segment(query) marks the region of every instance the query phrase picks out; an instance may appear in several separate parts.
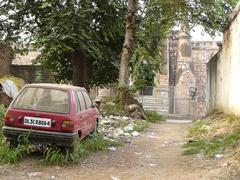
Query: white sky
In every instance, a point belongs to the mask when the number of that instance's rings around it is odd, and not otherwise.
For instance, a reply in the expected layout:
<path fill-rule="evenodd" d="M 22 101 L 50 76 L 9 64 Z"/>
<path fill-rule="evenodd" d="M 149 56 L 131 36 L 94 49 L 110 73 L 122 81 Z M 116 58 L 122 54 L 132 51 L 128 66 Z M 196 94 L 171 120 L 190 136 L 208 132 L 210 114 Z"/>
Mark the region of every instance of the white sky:
<path fill-rule="evenodd" d="M 192 40 L 197 41 L 222 41 L 222 33 L 216 33 L 216 36 L 215 37 L 211 37 L 208 33 L 204 32 L 203 28 L 200 26 L 196 26 L 191 32 Z"/>

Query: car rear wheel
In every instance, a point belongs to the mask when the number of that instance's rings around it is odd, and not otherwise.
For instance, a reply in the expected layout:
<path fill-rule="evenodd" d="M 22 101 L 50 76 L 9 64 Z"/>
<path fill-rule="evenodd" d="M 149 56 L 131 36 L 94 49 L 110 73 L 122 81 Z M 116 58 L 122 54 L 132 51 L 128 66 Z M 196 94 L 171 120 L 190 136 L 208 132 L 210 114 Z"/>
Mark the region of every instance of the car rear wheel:
<path fill-rule="evenodd" d="M 6 144 L 7 144 L 9 148 L 14 149 L 12 148 L 17 148 L 19 143 L 18 142 L 14 140 L 6 139 Z"/>
<path fill-rule="evenodd" d="M 77 137 L 72 144 L 72 145 L 67 147 L 67 150 L 72 153 L 73 153 L 77 152 L 79 147 L 80 135 L 77 136 Z"/>
<path fill-rule="evenodd" d="M 96 123 L 94 129 L 91 133 L 92 134 L 97 134 L 98 133 L 99 123 L 98 119 L 97 118 Z"/>

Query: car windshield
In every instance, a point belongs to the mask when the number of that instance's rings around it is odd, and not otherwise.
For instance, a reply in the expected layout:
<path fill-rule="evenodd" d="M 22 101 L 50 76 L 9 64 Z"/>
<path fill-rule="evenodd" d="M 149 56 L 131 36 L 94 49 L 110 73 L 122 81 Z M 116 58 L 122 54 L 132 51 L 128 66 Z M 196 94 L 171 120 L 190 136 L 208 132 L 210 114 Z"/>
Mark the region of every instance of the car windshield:
<path fill-rule="evenodd" d="M 18 97 L 14 103 L 13 106 L 14 108 L 31 110 L 38 111 L 51 112 L 58 113 L 62 113 L 66 114 L 69 113 L 69 99 L 68 92 L 63 90 L 52 89 L 46 88 L 32 87 L 28 87 L 23 90 L 23 91 Z"/>

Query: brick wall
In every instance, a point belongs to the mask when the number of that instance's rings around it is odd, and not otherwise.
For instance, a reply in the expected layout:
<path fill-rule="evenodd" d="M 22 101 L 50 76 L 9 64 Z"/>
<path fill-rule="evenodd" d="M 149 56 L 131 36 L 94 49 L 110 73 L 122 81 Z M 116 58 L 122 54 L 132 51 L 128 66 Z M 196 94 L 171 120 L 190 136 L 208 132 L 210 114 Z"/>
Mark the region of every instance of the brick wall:
<path fill-rule="evenodd" d="M 52 83 L 54 82 L 54 78 L 53 75 L 50 70 L 47 69 L 42 66 L 38 65 L 11 65 L 10 67 L 10 71 L 11 75 L 21 78 L 26 82 L 24 83 L 33 83 L 37 82 Z"/>

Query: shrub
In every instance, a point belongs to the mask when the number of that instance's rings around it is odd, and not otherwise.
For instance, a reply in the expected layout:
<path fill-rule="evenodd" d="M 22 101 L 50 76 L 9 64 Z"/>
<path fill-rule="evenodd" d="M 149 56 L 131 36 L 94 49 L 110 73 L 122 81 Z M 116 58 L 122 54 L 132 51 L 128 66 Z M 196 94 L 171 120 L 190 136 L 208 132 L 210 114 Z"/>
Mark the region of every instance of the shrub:
<path fill-rule="evenodd" d="M 189 154 L 196 154 L 201 153 L 206 155 L 212 157 L 217 153 L 223 153 L 226 149 L 233 148 L 239 146 L 240 138 L 240 133 L 239 128 L 240 122 L 240 118 L 236 116 L 232 115 L 225 115 L 221 113 L 216 112 L 201 120 L 194 122 L 192 127 L 189 130 L 188 137 L 193 139 L 183 146 L 185 150 L 184 154 L 188 155 Z"/>
<path fill-rule="evenodd" d="M 3 124 L 3 120 L 6 112 L 6 107 L 5 109 L 4 105 L 1 104 L 0 107 L 0 130 Z"/>
<path fill-rule="evenodd" d="M 124 111 L 124 107 L 123 105 L 120 101 L 115 98 L 117 97 L 105 96 L 107 97 L 103 97 L 102 104 L 101 103 L 101 108 L 103 111 L 105 115 L 124 115 L 127 113 Z"/>
<path fill-rule="evenodd" d="M 94 134 L 81 141 L 76 143 L 74 148 L 72 151 L 68 149 L 64 151 L 55 147 L 50 147 L 49 149 L 45 151 L 45 156 L 44 161 L 45 163 L 49 163 L 57 165 L 63 165 L 71 163 L 77 163 L 83 158 L 87 157 L 90 153 L 94 153 L 94 152 L 107 150 L 108 147 L 113 146 L 117 146 L 122 145 L 118 142 L 113 141 L 106 139 L 104 139 L 102 135 Z"/>
<path fill-rule="evenodd" d="M 226 135 L 221 137 L 217 137 L 209 139 L 203 139 L 195 140 L 184 145 L 183 147 L 186 148 L 184 153 L 185 155 L 192 154 L 197 154 L 202 153 L 210 157 L 213 157 L 215 154 L 223 152 L 226 148 L 229 148 L 237 146 L 240 140 L 240 133 L 233 133 L 235 134 Z"/>
<path fill-rule="evenodd" d="M 147 119 L 146 119 L 148 122 L 155 123 L 163 121 L 165 121 L 165 117 L 157 112 L 156 111 L 152 111 L 146 110 L 145 112 Z"/>
<path fill-rule="evenodd" d="M 133 127 L 133 131 L 137 131 L 140 132 L 149 127 L 150 123 L 144 120 L 135 120 L 134 123 Z"/>
<path fill-rule="evenodd" d="M 26 155 L 30 153 L 31 151 L 30 145 L 29 145 L 27 137 L 24 137 L 22 142 L 20 143 L 15 147 L 14 148 L 8 145 L 4 140 L 3 134 L 0 131 L 0 163 L 16 163 L 23 159 Z"/>

